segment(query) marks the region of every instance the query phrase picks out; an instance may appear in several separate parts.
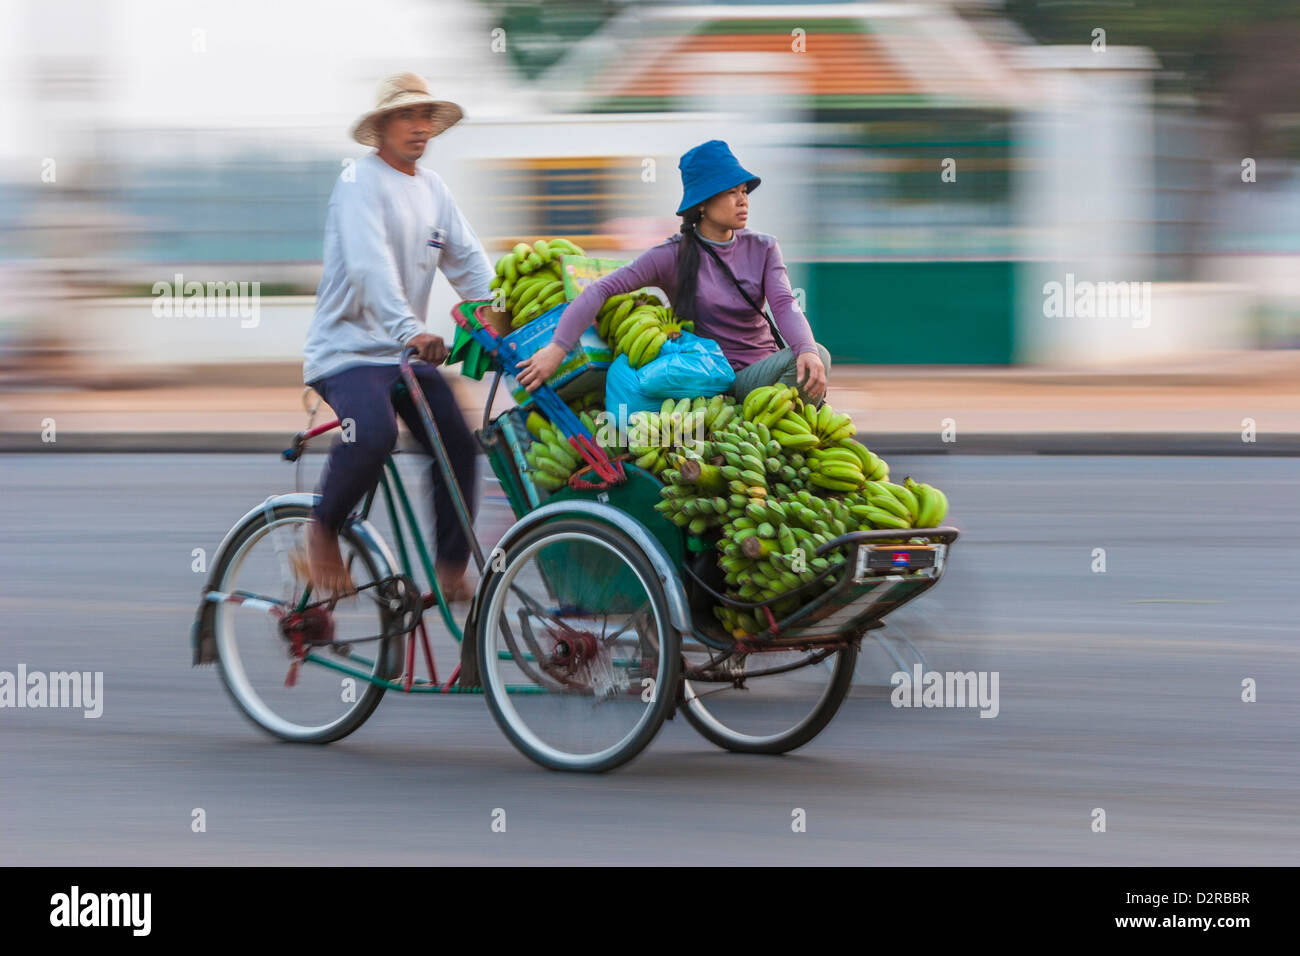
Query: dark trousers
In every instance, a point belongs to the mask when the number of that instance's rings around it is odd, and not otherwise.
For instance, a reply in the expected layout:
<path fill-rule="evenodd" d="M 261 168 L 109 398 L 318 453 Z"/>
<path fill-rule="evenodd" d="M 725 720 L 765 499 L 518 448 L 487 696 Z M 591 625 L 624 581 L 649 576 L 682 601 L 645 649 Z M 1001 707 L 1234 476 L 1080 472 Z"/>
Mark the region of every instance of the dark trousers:
<path fill-rule="evenodd" d="M 411 397 L 404 392 L 398 397 L 391 392 L 400 379 L 399 365 L 365 365 L 352 367 L 311 384 L 336 413 L 346 429 L 332 447 L 318 492 L 322 496 L 313 514 L 327 527 L 339 531 L 350 513 L 380 478 L 385 458 L 393 449 L 398 436 L 397 418 L 399 414 L 428 456 L 434 452 Z M 475 514 L 477 499 L 477 450 L 475 441 L 449 386 L 434 366 L 418 363 L 411 366 L 422 387 L 471 515 Z M 470 548 L 440 469 L 431 457 L 425 484 L 432 492 L 435 527 L 435 546 L 438 562 L 458 568 L 467 562 Z"/>

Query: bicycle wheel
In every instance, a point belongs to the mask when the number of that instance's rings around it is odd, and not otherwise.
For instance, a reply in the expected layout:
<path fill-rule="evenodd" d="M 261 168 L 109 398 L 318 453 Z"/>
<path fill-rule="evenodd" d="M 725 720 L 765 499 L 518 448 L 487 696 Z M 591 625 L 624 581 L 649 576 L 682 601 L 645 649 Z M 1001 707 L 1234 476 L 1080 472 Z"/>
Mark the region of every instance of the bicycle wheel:
<path fill-rule="evenodd" d="M 858 649 L 851 645 L 836 651 L 794 649 L 726 657 L 690 640 L 684 648 L 684 674 L 704 672 L 711 680 L 683 678 L 680 710 L 688 723 L 710 742 L 733 752 L 773 755 L 789 752 L 808 743 L 829 723 L 851 690 Z"/>
<path fill-rule="evenodd" d="M 673 706 L 680 661 L 680 637 L 668 618 L 667 600 L 654 567 L 628 535 L 595 519 L 569 518 L 548 522 L 526 533 L 505 552 L 485 588 L 476 637 L 481 680 L 492 715 L 513 745 L 535 762 L 549 769 L 594 772 L 610 770 L 633 758 L 649 743 Z"/>
<path fill-rule="evenodd" d="M 223 602 L 215 607 L 214 624 L 222 682 L 241 710 L 257 725 L 282 740 L 306 743 L 328 743 L 350 734 L 368 718 L 382 697 L 385 688 L 328 666 L 332 663 L 373 677 L 390 674 L 400 665 L 400 640 L 376 640 L 347 645 L 348 640 L 382 634 L 387 613 L 377 602 L 375 588 L 338 601 L 332 610 L 325 607 L 309 612 L 313 639 L 343 642 L 311 648 L 309 659 L 296 668 L 292 686 L 286 686 L 293 659 L 291 642 L 279 616 L 260 605 Z M 295 571 L 293 552 L 301 547 L 311 511 L 303 505 L 283 505 L 248 526 L 222 555 L 215 577 L 215 589 L 228 594 L 239 592 L 268 598 L 277 610 L 294 611 L 304 603 L 305 585 Z M 356 587 L 378 579 L 379 573 L 368 552 L 347 527 L 340 536 L 340 547 Z"/>

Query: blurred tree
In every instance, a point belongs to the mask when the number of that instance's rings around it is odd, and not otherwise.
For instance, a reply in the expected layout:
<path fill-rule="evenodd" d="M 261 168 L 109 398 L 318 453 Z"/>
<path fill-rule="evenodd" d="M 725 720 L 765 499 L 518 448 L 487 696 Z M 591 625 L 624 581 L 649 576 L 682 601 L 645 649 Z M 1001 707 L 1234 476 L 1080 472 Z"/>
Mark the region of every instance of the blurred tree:
<path fill-rule="evenodd" d="M 502 0 L 478 0 L 495 18 L 495 26 L 504 27 L 506 34 L 506 51 L 512 62 L 527 79 L 533 79 L 568 53 L 572 45 L 592 34 L 623 9 L 631 5 L 633 0 Z"/>
<path fill-rule="evenodd" d="M 1090 44 L 1092 29 L 1105 28 L 1107 45 L 1150 47 L 1164 66 L 1156 81 L 1158 93 L 1192 95 L 1201 109 L 1235 120 L 1240 126 L 1243 150 L 1248 154 L 1300 157 L 1300 129 L 1297 125 L 1296 89 L 1300 88 L 1300 5 L 1293 0 L 1005 0 L 1005 13 L 1041 44 Z"/>

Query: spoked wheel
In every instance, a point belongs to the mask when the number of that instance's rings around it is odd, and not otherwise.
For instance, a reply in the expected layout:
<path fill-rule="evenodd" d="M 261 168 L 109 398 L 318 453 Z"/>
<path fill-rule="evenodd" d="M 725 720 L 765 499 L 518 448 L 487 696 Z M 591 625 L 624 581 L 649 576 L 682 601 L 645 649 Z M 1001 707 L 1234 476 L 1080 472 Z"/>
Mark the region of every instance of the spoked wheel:
<path fill-rule="evenodd" d="M 710 742 L 730 751 L 754 754 L 782 754 L 807 744 L 829 723 L 850 691 L 858 650 L 852 645 L 836 651 L 796 649 L 725 657 L 689 639 L 684 649 L 683 698 L 680 709 L 686 720 Z M 688 678 L 693 669 L 706 669 L 707 676 L 719 682 Z"/>
<path fill-rule="evenodd" d="M 476 640 L 481 678 L 491 713 L 510 741 L 529 758 L 549 769 L 594 772 L 610 770 L 633 758 L 650 742 L 673 705 L 680 664 L 680 637 L 668 618 L 667 600 L 655 570 L 636 543 L 619 530 L 596 520 L 573 518 L 550 521 L 522 535 L 501 558 L 501 570 L 490 577 L 484 593 Z"/>
<path fill-rule="evenodd" d="M 245 529 L 225 551 L 215 577 L 215 589 L 228 594 L 238 593 L 263 598 L 242 603 L 220 603 L 215 607 L 214 624 L 222 681 L 242 711 L 259 726 L 285 741 L 325 744 L 348 735 L 365 721 L 383 696 L 384 688 L 327 666 L 332 663 L 374 676 L 392 674 L 399 666 L 399 638 L 347 644 L 348 640 L 382 634 L 387 614 L 374 587 L 338 601 L 333 608 L 300 609 L 315 602 L 306 592 L 299 560 L 311 511 L 302 505 L 285 505 Z M 379 579 L 370 555 L 349 528 L 339 537 L 343 556 L 356 587 Z M 292 633 L 299 633 L 310 657 L 296 668 Z M 293 670 L 292 686 L 285 686 Z"/>

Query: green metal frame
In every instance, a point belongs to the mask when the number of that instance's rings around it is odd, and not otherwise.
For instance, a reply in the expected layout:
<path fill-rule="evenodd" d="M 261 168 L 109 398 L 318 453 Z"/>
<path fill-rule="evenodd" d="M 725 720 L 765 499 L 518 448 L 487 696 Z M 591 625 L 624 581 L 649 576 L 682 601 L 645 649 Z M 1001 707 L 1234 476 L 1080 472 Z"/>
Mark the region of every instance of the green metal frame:
<path fill-rule="evenodd" d="M 418 558 L 435 597 L 443 620 L 458 645 L 464 642 L 464 633 L 453 617 L 438 584 L 431 555 L 419 532 L 420 526 L 393 458 L 390 454 L 386 460 L 379 481 L 366 497 L 359 515 L 363 520 L 368 518 L 378 490 L 382 489 L 403 573 L 412 580 L 416 579 L 406 538 L 408 533 L 414 542 Z M 407 693 L 436 694 L 483 694 L 482 687 L 465 688 L 437 683 L 431 680 L 415 680 L 408 689 L 403 681 L 376 677 L 372 674 L 320 655 L 313 651 L 304 656 L 305 660 L 391 690 Z M 507 684 L 508 693 L 527 694 L 548 694 L 550 690 L 531 684 Z M 351 651 L 346 659 L 360 666 L 373 669 L 375 660 Z M 498 650 L 498 659 L 509 660 L 512 656 L 507 652 Z M 302 604 L 307 603 L 309 591 L 304 593 Z"/>

